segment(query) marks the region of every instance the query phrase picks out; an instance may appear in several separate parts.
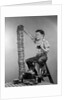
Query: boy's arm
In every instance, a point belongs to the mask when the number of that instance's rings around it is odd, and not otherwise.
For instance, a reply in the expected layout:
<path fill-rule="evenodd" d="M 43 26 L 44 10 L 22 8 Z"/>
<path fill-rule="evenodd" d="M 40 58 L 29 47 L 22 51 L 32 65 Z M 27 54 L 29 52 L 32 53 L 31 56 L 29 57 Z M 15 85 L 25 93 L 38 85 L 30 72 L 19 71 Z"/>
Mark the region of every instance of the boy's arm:
<path fill-rule="evenodd" d="M 37 39 L 36 37 L 32 37 L 33 42 L 36 43 Z"/>
<path fill-rule="evenodd" d="M 30 34 L 29 35 L 29 36 L 34 43 L 36 43 L 37 39 L 35 37 Z"/>
<path fill-rule="evenodd" d="M 50 45 L 49 45 L 48 41 L 47 41 L 43 43 L 41 47 L 44 52 L 49 52 Z"/>
<path fill-rule="evenodd" d="M 31 39 L 31 41 L 32 39 L 35 44 L 36 42 L 36 40 L 34 36 L 31 35 L 33 34 L 27 33 L 24 29 L 24 31 Z"/>

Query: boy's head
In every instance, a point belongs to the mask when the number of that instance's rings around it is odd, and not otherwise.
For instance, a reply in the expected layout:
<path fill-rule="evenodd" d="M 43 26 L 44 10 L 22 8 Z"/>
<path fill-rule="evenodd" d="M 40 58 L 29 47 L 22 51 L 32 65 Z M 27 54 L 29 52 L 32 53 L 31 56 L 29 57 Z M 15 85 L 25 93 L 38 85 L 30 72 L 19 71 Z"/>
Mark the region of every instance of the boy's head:
<path fill-rule="evenodd" d="M 39 29 L 35 31 L 36 33 L 36 37 L 39 41 L 39 39 L 43 39 L 45 35 L 45 32 L 43 30 Z"/>

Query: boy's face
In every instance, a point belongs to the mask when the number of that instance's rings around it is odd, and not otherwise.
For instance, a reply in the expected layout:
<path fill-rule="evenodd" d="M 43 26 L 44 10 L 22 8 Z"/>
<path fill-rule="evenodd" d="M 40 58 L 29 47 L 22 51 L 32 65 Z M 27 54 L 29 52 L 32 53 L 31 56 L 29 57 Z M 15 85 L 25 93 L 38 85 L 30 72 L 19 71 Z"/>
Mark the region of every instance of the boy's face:
<path fill-rule="evenodd" d="M 38 40 L 43 39 L 43 35 L 39 32 L 36 32 L 36 35 L 35 35 Z"/>

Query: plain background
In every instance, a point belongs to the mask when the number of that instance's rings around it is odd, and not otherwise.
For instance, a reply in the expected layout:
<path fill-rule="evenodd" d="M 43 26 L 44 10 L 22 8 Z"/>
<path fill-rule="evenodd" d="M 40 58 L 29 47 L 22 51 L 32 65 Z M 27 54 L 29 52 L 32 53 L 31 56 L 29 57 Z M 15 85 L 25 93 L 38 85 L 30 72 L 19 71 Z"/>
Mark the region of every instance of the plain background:
<path fill-rule="evenodd" d="M 66 80 L 67 72 L 67 58 L 66 54 L 67 48 L 66 44 L 67 42 L 67 33 L 66 35 L 67 31 L 67 22 L 66 24 L 67 20 L 67 16 L 66 12 L 67 6 L 67 0 L 52 0 L 53 4 L 62 4 L 62 96 L 49 97 L 37 98 L 28 98 L 23 100 L 64 100 L 65 99 L 66 100 L 67 98 L 67 78 Z M 15 1 L 16 4 L 16 0 L 10 0 L 11 1 Z M 5 0 L 2 2 L 4 3 L 5 1 Z M 10 1 L 8 0 L 6 0 L 8 1 Z M 24 1 L 26 0 L 23 0 Z M 13 100 L 13 99 L 12 98 L 12 100 Z M 15 100 L 15 99 L 14 98 L 14 100 Z M 18 100 L 18 99 L 17 98 L 17 100 Z M 22 0 L 21 0 L 21 1 L 22 1 Z"/>
<path fill-rule="evenodd" d="M 50 50 L 48 54 L 48 59 L 47 64 L 52 77 L 55 84 L 57 83 L 57 16 L 39 16 L 41 17 L 37 16 L 39 17 L 35 16 L 37 17 L 18 17 L 20 18 L 16 17 L 10 18 L 6 17 L 5 20 L 6 34 L 5 32 L 6 38 L 6 47 L 5 47 L 6 49 L 5 56 L 6 54 L 5 58 L 6 56 L 5 61 L 6 61 L 5 64 L 5 81 L 8 82 L 12 82 L 14 78 L 15 79 L 18 78 L 18 60 L 17 45 L 17 32 L 16 34 L 17 26 L 20 25 L 24 25 L 25 30 L 28 32 L 31 32 L 28 34 L 32 34 L 34 36 L 36 30 L 39 29 L 43 29 L 45 32 L 45 37 L 49 42 L 50 46 Z M 36 50 L 35 45 L 32 40 L 31 40 L 29 36 L 27 36 L 24 32 L 24 47 L 25 61 L 28 58 L 30 58 L 36 55 L 37 51 Z"/>

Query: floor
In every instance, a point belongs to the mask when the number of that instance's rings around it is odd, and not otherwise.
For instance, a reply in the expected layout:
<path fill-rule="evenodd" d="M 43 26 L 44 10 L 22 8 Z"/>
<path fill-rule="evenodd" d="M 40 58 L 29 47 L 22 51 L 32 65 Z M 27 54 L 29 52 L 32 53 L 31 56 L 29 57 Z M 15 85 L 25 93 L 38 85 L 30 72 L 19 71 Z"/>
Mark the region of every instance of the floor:
<path fill-rule="evenodd" d="M 53 83 L 51 83 L 47 80 L 48 81 L 45 80 L 43 81 L 40 82 L 42 83 L 33 84 L 33 82 L 27 81 L 26 81 L 23 83 L 15 84 L 12 82 L 5 83 L 5 87 L 19 87 L 26 86 L 39 85 L 51 85 Z"/>

